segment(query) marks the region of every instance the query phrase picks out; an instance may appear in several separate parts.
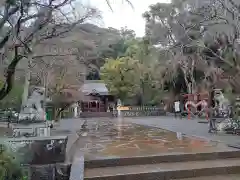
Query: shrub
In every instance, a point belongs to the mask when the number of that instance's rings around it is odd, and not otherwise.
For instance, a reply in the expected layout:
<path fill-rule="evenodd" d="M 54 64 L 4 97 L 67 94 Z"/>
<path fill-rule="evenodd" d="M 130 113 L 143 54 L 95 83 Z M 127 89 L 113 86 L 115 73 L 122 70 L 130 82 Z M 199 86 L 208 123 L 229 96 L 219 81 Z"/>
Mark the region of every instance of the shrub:
<path fill-rule="evenodd" d="M 14 152 L 4 144 L 0 144 L 0 180 L 23 180 L 24 175 L 20 164 L 17 159 L 14 155 Z"/>

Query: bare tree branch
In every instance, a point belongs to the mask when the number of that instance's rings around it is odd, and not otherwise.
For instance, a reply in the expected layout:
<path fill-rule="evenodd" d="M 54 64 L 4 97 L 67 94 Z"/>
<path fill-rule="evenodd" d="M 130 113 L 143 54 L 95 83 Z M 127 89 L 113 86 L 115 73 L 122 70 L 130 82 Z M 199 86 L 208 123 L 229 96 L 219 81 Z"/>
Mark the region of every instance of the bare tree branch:
<path fill-rule="evenodd" d="M 21 0 L 18 4 L 14 5 L 6 3 L 4 7 L 4 12 L 3 16 L 0 20 L 0 32 L 3 32 L 3 28 L 7 29 L 6 33 L 2 35 L 0 42 L 0 50 L 4 51 L 2 57 L 8 61 L 11 60 L 7 68 L 5 76 L 6 77 L 4 85 L 0 91 L 0 100 L 4 98 L 11 90 L 14 79 L 15 69 L 19 62 L 25 57 L 27 58 L 31 53 L 33 55 L 32 49 L 39 43 L 44 40 L 52 39 L 60 36 L 66 33 L 71 31 L 76 25 L 82 23 L 88 19 L 94 18 L 97 13 L 96 9 L 88 8 L 87 12 L 77 19 L 69 23 L 68 15 L 61 11 L 61 9 L 70 4 L 74 0 L 64 0 L 60 1 L 50 0 L 41 4 L 37 1 L 30 2 L 30 0 Z M 61 16 L 67 21 L 63 23 L 57 23 L 56 19 Z M 6 26 L 10 18 L 14 19 L 12 26 Z M 46 27 L 50 27 L 51 31 L 44 31 Z M 15 49 L 15 55 L 10 51 Z M 56 12 L 61 12 L 60 14 L 56 14 Z M 70 13 L 69 16 L 73 16 Z"/>

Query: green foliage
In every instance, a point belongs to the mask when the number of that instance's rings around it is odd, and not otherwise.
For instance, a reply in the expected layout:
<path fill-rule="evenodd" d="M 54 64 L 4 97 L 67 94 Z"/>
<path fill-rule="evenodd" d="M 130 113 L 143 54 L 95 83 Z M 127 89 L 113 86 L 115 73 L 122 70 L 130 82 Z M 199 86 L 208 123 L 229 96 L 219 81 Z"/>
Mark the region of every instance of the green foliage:
<path fill-rule="evenodd" d="M 1 143 L 0 148 L 0 180 L 19 180 L 23 178 L 23 172 L 19 162 L 18 161 L 14 154 L 14 152 L 5 145 Z"/>
<path fill-rule="evenodd" d="M 130 46 L 136 44 L 135 33 L 133 30 L 128 29 L 125 27 L 118 31 L 117 31 L 119 35 L 119 39 L 109 44 L 108 47 L 106 47 L 102 46 L 99 50 L 98 61 L 101 61 L 97 64 L 103 65 L 105 63 L 105 59 L 110 58 L 115 59 L 121 57 L 125 57 L 128 50 Z"/>
<path fill-rule="evenodd" d="M 17 1 L 18 0 L 6 0 L 6 4 L 7 3 L 11 5 L 15 5 Z"/>
<path fill-rule="evenodd" d="M 122 39 L 120 40 L 115 43 L 109 45 L 109 48 L 100 52 L 100 56 L 104 61 L 107 58 L 113 58 L 115 59 L 119 57 L 123 57 L 128 47 L 128 46 L 125 41 L 125 40 Z"/>
<path fill-rule="evenodd" d="M 142 105 L 151 104 L 155 104 L 158 100 L 158 92 L 160 89 L 158 83 L 158 77 L 155 66 L 158 58 L 156 50 L 153 46 L 150 46 L 148 40 L 142 39 L 129 39 L 124 42 L 128 45 L 125 53 L 123 57 L 114 58 L 106 59 L 106 63 L 104 65 L 101 69 L 101 78 L 106 84 L 108 88 L 112 94 L 118 96 L 121 100 L 125 101 L 131 99 L 135 99 L 136 103 Z"/>
<path fill-rule="evenodd" d="M 239 40 L 239 18 L 240 13 L 231 1 L 226 6 L 225 2 L 219 3 L 212 1 L 201 3 L 201 1 L 196 2 L 183 0 L 173 0 L 172 3 L 158 3 L 150 6 L 148 11 L 143 15 L 146 21 L 146 35 L 147 39 L 137 39 L 131 31 L 126 31 L 122 29 L 121 36 L 124 37 L 115 47 L 113 53 L 102 69 L 102 77 L 108 86 L 116 95 L 126 97 L 141 96 L 143 103 L 154 103 L 161 99 L 160 90 L 164 88 L 172 91 L 176 94 L 189 92 L 198 90 L 199 86 L 206 88 L 214 84 L 222 84 L 218 77 L 220 71 L 234 78 L 230 79 L 231 86 L 230 90 L 234 89 L 240 91 L 240 85 L 237 80 L 240 78 L 240 62 L 239 45 L 236 45 L 236 41 Z M 134 62 L 133 70 L 129 71 L 120 71 L 119 64 L 125 68 L 130 67 L 124 60 Z M 167 55 L 156 55 L 161 52 L 156 50 L 151 44 L 159 45 L 161 51 L 165 51 Z M 125 87 L 122 87 L 127 76 L 133 81 Z M 115 76 L 121 77 L 122 75 L 126 78 L 118 79 L 119 83 L 110 84 L 116 80 Z M 225 13 L 231 8 L 234 13 Z M 121 88 L 125 93 L 116 92 Z M 225 27 L 227 23 L 228 28 Z"/>
<path fill-rule="evenodd" d="M 23 84 L 21 84 L 18 82 L 16 82 L 13 86 L 13 88 L 9 94 L 2 100 L 0 102 L 0 108 L 16 108 L 16 109 L 20 108 L 21 102 L 23 91 Z M 2 84 L 4 84 L 0 82 L 0 87 L 1 85 Z"/>
<path fill-rule="evenodd" d="M 126 98 L 134 96 L 136 87 L 135 82 L 135 76 L 134 72 L 135 66 L 135 61 L 129 57 L 121 57 L 123 58 L 111 59 L 107 59 L 105 64 L 104 65 L 101 69 L 101 78 L 106 84 L 111 94 L 115 95 L 124 101 Z"/>
<path fill-rule="evenodd" d="M 0 88 L 2 88 L 4 84 L 4 83 L 0 78 Z"/>
<path fill-rule="evenodd" d="M 120 33 L 121 37 L 125 40 L 130 40 L 135 39 L 136 35 L 134 30 L 128 29 L 126 28 L 128 27 L 123 27 L 125 28 L 121 28 Z"/>
<path fill-rule="evenodd" d="M 211 73 L 205 73 L 209 66 L 205 56 L 201 53 L 206 47 L 204 41 L 204 34 L 201 29 L 202 27 L 201 23 L 203 20 L 202 16 L 195 13 L 196 8 L 194 3 L 189 2 L 191 1 L 178 0 L 168 4 L 164 3 L 157 3 L 150 6 L 148 11 L 143 14 L 146 21 L 146 28 L 147 36 L 153 44 L 161 45 L 164 49 L 162 51 L 170 52 L 165 62 L 161 61 L 163 68 L 161 69 L 162 73 L 162 78 L 166 88 L 173 91 L 177 94 L 184 92 L 188 92 L 197 91 L 199 82 L 202 82 L 212 75 Z M 192 87 L 187 85 L 192 84 Z"/>

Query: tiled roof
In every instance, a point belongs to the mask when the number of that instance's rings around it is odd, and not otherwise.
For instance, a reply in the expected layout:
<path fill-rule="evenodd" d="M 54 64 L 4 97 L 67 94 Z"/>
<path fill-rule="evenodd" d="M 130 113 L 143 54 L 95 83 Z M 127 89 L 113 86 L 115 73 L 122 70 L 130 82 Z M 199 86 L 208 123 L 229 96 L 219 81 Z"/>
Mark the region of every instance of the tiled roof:
<path fill-rule="evenodd" d="M 88 82 L 84 84 L 81 88 L 81 91 L 86 95 L 95 94 L 104 95 L 108 95 L 109 93 L 107 88 L 105 84 L 100 82 L 98 83 L 99 82 L 94 82 L 92 83 L 88 81 Z"/>

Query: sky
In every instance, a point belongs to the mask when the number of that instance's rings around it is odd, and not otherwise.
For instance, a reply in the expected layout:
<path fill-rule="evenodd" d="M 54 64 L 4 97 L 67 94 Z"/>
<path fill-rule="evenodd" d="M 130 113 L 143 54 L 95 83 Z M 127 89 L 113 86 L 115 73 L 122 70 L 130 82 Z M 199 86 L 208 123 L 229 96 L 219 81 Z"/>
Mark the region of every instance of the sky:
<path fill-rule="evenodd" d="M 143 13 L 148 10 L 149 5 L 154 4 L 158 2 L 165 2 L 169 4 L 170 0 L 130 0 L 133 5 L 133 9 L 127 2 L 124 2 L 124 0 L 109 0 L 111 4 L 113 10 L 112 12 L 106 2 L 106 0 L 87 0 L 89 5 L 96 7 L 101 11 L 102 18 L 102 22 L 101 22 L 104 27 L 112 27 L 118 29 L 125 26 L 129 29 L 133 29 L 138 37 L 142 37 L 144 35 L 145 31 L 145 22 L 142 16 Z"/>

